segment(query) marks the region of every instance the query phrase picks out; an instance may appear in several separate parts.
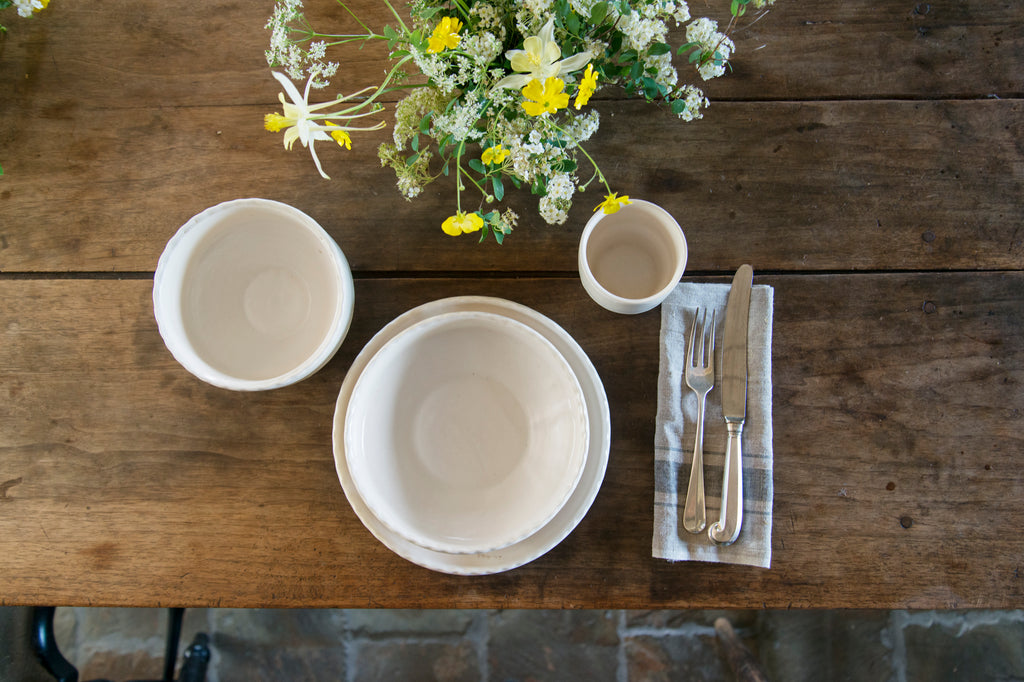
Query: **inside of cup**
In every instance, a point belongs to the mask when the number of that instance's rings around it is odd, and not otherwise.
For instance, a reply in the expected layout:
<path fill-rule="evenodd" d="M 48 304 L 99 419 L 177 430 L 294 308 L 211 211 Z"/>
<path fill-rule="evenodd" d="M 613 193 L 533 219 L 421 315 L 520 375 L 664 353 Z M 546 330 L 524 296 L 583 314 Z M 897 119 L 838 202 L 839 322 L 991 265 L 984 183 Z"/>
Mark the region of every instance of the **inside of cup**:
<path fill-rule="evenodd" d="M 679 265 L 685 261 L 685 250 L 680 229 L 673 219 L 655 206 L 635 202 L 625 206 L 616 213 L 604 216 L 595 225 L 586 246 L 586 257 L 593 277 L 608 293 L 626 299 L 645 299 L 656 295 L 675 284 L 681 274 Z"/>

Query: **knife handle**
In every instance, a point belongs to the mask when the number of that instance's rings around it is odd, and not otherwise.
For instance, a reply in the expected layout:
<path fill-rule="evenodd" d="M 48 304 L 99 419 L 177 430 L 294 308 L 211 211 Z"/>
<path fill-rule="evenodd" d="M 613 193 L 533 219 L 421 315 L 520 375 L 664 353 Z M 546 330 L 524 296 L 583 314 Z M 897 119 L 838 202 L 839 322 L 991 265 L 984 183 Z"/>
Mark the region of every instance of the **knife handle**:
<path fill-rule="evenodd" d="M 738 538 L 742 521 L 743 503 L 742 456 L 741 440 L 743 421 L 727 421 L 728 439 L 727 451 L 724 466 L 722 499 L 719 520 L 711 525 L 708 532 L 709 538 L 717 544 L 731 544 Z"/>

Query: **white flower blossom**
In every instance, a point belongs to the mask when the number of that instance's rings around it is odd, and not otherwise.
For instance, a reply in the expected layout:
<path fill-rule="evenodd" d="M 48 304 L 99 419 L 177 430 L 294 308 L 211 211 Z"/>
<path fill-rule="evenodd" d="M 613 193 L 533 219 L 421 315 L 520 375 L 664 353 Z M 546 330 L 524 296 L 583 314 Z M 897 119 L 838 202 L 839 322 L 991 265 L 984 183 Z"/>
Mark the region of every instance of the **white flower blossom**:
<path fill-rule="evenodd" d="M 735 48 L 733 41 L 719 31 L 717 22 L 705 17 L 696 20 L 687 25 L 686 34 L 687 42 L 696 44 L 703 51 L 720 55 L 713 59 L 705 62 L 699 66 L 698 71 L 702 78 L 706 80 L 723 75 L 725 71 L 725 65 Z"/>
<path fill-rule="evenodd" d="M 679 114 L 679 118 L 685 121 L 690 121 L 702 118 L 703 116 L 701 109 L 709 105 L 707 98 L 701 90 L 691 85 L 687 85 L 684 89 L 685 94 L 684 103 L 684 107 Z"/>
<path fill-rule="evenodd" d="M 39 0 L 14 0 L 14 4 L 20 17 L 30 17 L 34 12 L 39 11 L 45 8 L 45 5 Z"/>

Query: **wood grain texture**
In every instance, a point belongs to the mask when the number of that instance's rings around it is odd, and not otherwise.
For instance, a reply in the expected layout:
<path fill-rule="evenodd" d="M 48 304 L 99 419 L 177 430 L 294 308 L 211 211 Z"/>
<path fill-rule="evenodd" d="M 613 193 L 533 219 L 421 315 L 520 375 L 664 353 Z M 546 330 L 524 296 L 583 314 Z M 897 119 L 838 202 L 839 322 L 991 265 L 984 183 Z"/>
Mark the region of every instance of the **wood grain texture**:
<path fill-rule="evenodd" d="M 575 275 L 577 240 L 599 196 L 582 194 L 564 226 L 545 226 L 528 192 L 509 193 L 521 225 L 504 246 L 445 237 L 438 225 L 455 207 L 451 182 L 439 181 L 414 202 L 403 201 L 375 155 L 388 130 L 357 139 L 351 151 L 321 149 L 330 182 L 320 180 L 305 150 L 286 151 L 261 125 L 279 93 L 263 58 L 272 3 L 218 0 L 182 6 L 148 0 L 60 0 L 29 20 L 6 15 L 0 42 L 0 422 L 0 604 L 216 606 L 705 608 L 738 607 L 1023 608 L 1020 464 L 1024 367 L 1024 80 L 1024 4 L 1004 1 L 781 0 L 765 19 L 738 33 L 733 75 L 706 84 L 713 103 L 703 120 L 691 124 L 607 90 L 600 94 L 601 129 L 589 148 L 617 191 L 660 203 L 680 220 L 691 248 L 687 279 L 722 282 L 743 261 L 776 290 L 774 353 L 775 518 L 771 570 L 695 563 L 673 564 L 650 558 L 659 313 L 629 317 L 607 313 L 589 300 Z M 414 305 L 460 293 L 498 295 L 532 306 L 564 326 L 590 355 L 605 384 L 612 410 L 612 456 L 601 493 L 581 525 L 550 554 L 509 573 L 467 580 L 410 565 L 375 540 L 352 513 L 335 474 L 330 438 L 335 398 L 354 355 L 381 326 Z M 342 246 L 358 278 L 355 320 L 342 350 L 320 373 L 295 387 L 242 395 L 207 386 L 184 371 L 164 348 L 151 313 L 151 275 L 166 241 L 190 216 L 215 203 L 249 195 L 287 201 L 315 217 Z M 380 79 L 384 56 L 378 46 L 346 51 L 345 78 L 352 90 Z M 349 30 L 333 2 L 306 2 L 323 28 Z M 381 3 L 355 0 L 352 6 L 374 26 L 387 22 Z"/>
<path fill-rule="evenodd" d="M 150 310 L 150 281 L 0 280 L 0 510 L 0 574 L 5 575 L 2 603 L 141 605 L 467 607 L 1014 607 L 1023 603 L 1019 501 L 1024 489 L 1016 468 L 1024 422 L 1019 403 L 1024 363 L 1024 279 L 1020 272 L 758 277 L 776 288 L 774 356 L 775 514 L 772 570 L 693 563 L 673 564 L 651 558 L 653 454 L 659 315 L 616 316 L 593 305 L 575 279 L 374 279 L 357 281 L 356 318 L 341 352 L 323 371 L 297 386 L 261 394 L 239 394 L 208 387 L 181 370 L 161 344 Z M 462 579 L 421 569 L 392 554 L 363 528 L 348 505 L 334 471 L 330 435 L 336 393 L 353 356 L 384 323 L 418 303 L 461 293 L 499 295 L 533 306 L 568 329 L 594 361 L 613 405 L 611 462 L 601 492 L 581 526 L 553 551 L 521 569 L 494 576 Z"/>
<path fill-rule="evenodd" d="M 602 103 L 603 126 L 590 149 L 615 189 L 661 204 L 679 219 L 690 245 L 690 270 L 727 272 L 754 253 L 760 270 L 997 269 L 1018 267 L 1023 257 L 1024 119 L 1020 101 L 891 102 L 716 103 L 703 121 L 685 125 L 664 112 L 638 103 Z M 319 153 L 333 181 L 320 179 L 306 150 L 284 151 L 278 136 L 258 129 L 263 109 L 256 107 L 102 111 L 85 119 L 25 118 L 0 114 L 0 143 L 13 151 L 0 187 L 0 272 L 153 271 L 166 241 L 191 216 L 220 201 L 256 195 L 292 204 L 316 218 L 341 245 L 355 271 L 575 271 L 579 233 L 601 197 L 595 192 L 580 194 L 565 226 L 548 226 L 538 216 L 535 198 L 525 190 L 511 193 L 508 202 L 523 218 L 504 246 L 443 235 L 439 224 L 456 207 L 452 181 L 443 177 L 410 203 L 395 188 L 393 171 L 380 167 L 375 150 L 385 131 L 349 151 L 324 147 Z M 69 139 L 60 132 L 70 125 L 74 133 Z"/>
<path fill-rule="evenodd" d="M 1019 71 L 1024 47 L 1024 7 L 1004 0 L 963 1 L 861 0 L 839 3 L 826 0 L 779 1 L 765 18 L 734 35 L 738 47 L 732 76 L 706 84 L 713 99 L 932 98 L 1019 97 L 1024 90 Z M 69 0 L 24 22 L 11 14 L 9 34 L 0 39 L 0 91 L 13 94 L 12 102 L 60 110 L 69 107 L 136 109 L 147 106 L 215 106 L 276 103 L 277 84 L 268 77 L 264 56 L 270 33 L 263 28 L 272 11 L 272 1 L 211 0 L 188 7 L 150 1 L 110 0 L 99 4 L 86 0 Z M 386 53 L 378 45 L 360 49 L 342 49 L 339 54 L 351 92 L 379 81 Z M 317 1 L 305 3 L 316 27 L 325 32 L 355 32 L 358 27 L 330 2 Z M 376 30 L 393 21 L 382 4 L 371 0 L 354 0 L 346 4 Z M 724 26 L 727 2 L 691 2 L 692 15 L 718 17 Z M 684 44 L 683 30 L 672 33 L 673 44 Z"/>

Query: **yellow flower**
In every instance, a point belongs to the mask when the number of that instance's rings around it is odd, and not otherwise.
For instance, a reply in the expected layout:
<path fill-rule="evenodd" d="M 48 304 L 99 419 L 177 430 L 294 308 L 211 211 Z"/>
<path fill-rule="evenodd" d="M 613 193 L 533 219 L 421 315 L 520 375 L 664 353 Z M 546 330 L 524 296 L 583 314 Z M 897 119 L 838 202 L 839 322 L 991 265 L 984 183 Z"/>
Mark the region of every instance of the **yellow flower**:
<path fill-rule="evenodd" d="M 617 193 L 614 192 L 606 196 L 605 200 L 594 209 L 595 212 L 602 208 L 605 214 L 612 214 L 617 212 L 624 205 L 630 204 L 631 202 L 628 196 L 617 197 Z"/>
<path fill-rule="evenodd" d="M 278 132 L 287 128 L 294 124 L 293 120 L 276 113 L 270 113 L 265 116 L 265 129 L 270 132 Z"/>
<path fill-rule="evenodd" d="M 489 165 L 491 164 L 498 165 L 504 162 L 507 157 L 510 153 L 510 150 L 504 148 L 499 144 L 487 148 L 483 153 L 481 159 L 483 163 Z"/>
<path fill-rule="evenodd" d="M 442 225 L 442 230 L 447 234 L 451 236 L 458 236 L 461 234 L 474 232 L 480 230 L 483 226 L 484 222 L 481 216 L 475 212 L 467 214 L 460 211 L 445 220 Z"/>
<path fill-rule="evenodd" d="M 351 136 L 344 130 L 339 129 L 329 133 L 332 138 L 342 147 L 348 150 L 351 150 Z M 329 121 L 324 121 L 325 125 L 333 127 L 337 127 L 337 124 Z"/>
<path fill-rule="evenodd" d="M 575 100 L 574 105 L 577 110 L 588 103 L 596 89 L 597 79 L 597 74 L 593 69 L 592 64 L 588 64 L 581 82 L 579 86 Z"/>
<path fill-rule="evenodd" d="M 514 71 L 519 72 L 505 77 L 496 84 L 495 88 L 521 88 L 533 80 L 543 81 L 548 78 L 563 76 L 581 68 L 591 59 L 591 52 L 585 51 L 561 60 L 561 48 L 554 38 L 554 21 L 552 17 L 542 29 L 539 35 L 527 37 L 524 41 L 523 50 L 510 50 L 505 53 Z"/>
<path fill-rule="evenodd" d="M 521 105 L 529 116 L 539 116 L 545 113 L 555 113 L 558 109 L 567 108 L 570 96 L 564 92 L 564 81 L 555 77 L 548 77 L 543 84 L 538 80 L 531 80 L 521 92 L 526 100 Z"/>
<path fill-rule="evenodd" d="M 427 53 L 438 53 L 448 49 L 454 49 L 460 44 L 460 37 L 458 33 L 462 26 L 462 22 L 458 18 L 452 17 L 444 17 L 435 28 L 432 35 L 428 41 Z"/>

